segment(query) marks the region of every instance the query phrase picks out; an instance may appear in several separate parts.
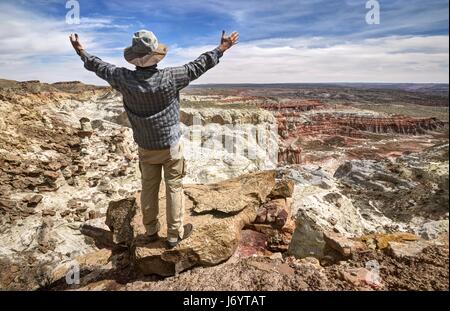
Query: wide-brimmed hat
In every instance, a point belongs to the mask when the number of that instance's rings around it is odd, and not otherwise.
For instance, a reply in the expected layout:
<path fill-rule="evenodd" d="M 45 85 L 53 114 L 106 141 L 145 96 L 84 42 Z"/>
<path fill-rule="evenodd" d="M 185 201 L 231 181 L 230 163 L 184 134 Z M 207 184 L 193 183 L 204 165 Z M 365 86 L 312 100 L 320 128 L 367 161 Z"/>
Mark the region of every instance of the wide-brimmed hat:
<path fill-rule="evenodd" d="M 132 41 L 132 45 L 124 49 L 124 58 L 130 63 L 136 66 L 141 67 L 146 67 L 151 66 L 159 62 L 166 56 L 168 49 L 166 45 L 159 43 L 155 35 L 151 31 L 145 30 L 141 30 L 134 33 Z"/>

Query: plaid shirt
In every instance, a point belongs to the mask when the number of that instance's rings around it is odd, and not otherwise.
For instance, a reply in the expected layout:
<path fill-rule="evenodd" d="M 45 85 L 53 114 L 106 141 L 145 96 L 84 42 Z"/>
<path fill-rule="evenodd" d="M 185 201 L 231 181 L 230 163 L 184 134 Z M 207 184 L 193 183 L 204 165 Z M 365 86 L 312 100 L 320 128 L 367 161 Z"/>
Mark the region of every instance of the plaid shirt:
<path fill-rule="evenodd" d="M 134 70 L 118 67 L 103 61 L 99 58 L 85 52 L 81 53 L 81 58 L 87 70 L 95 72 L 99 77 L 108 82 L 111 86 L 122 94 L 124 107 L 132 126 L 134 139 L 139 147 L 147 149 L 165 149 L 177 143 L 181 135 L 180 123 L 180 112 L 179 91 L 218 63 L 222 53 L 217 48 L 203 54 L 194 61 L 182 66 L 157 69 L 156 65 L 144 68 L 138 67 Z"/>

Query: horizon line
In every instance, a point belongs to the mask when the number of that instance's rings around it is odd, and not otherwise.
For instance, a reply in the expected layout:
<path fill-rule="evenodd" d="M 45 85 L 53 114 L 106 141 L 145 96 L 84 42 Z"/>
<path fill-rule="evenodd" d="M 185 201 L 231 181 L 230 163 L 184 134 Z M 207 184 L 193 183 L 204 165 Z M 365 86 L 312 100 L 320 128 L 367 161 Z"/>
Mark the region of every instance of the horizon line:
<path fill-rule="evenodd" d="M 190 84 L 186 87 L 214 86 L 229 85 L 229 86 L 240 85 L 299 85 L 304 84 L 327 85 L 336 85 L 343 84 L 347 85 L 354 84 L 381 85 L 399 85 L 403 84 L 418 85 L 422 84 L 449 85 L 449 82 L 369 82 L 359 81 L 357 82 L 247 82 L 225 83 L 196 83 Z M 36 82 L 49 84 L 66 83 L 81 83 L 86 85 L 90 85 L 102 87 L 109 87 L 109 85 L 94 84 L 88 83 L 78 80 L 70 80 L 51 82 L 47 82 L 36 79 L 26 80 L 16 80 L 5 78 L 0 77 L 0 80 L 5 80 L 23 83 L 30 82 Z"/>

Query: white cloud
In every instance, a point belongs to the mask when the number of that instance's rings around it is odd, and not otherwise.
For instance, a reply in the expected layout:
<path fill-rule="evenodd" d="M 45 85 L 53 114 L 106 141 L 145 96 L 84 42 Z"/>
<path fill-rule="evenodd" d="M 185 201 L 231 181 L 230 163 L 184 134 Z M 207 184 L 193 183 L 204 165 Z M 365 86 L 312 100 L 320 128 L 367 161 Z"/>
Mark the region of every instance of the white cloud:
<path fill-rule="evenodd" d="M 0 3 L 0 39 L 2 43 L 0 47 L 1 64 L 37 56 L 46 57 L 62 55 L 71 53 L 73 50 L 69 41 L 68 37 L 73 28 L 69 25 L 65 23 L 65 15 L 58 19 L 31 13 L 8 4 Z M 113 23 L 111 19 L 101 19 L 83 18 L 81 24 L 77 27 L 77 31 L 82 35 L 85 43 L 94 48 L 100 48 L 103 43 L 95 38 L 94 31 L 100 28 L 104 28 Z"/>
<path fill-rule="evenodd" d="M 96 18 L 82 17 L 80 25 L 68 25 L 65 21 L 65 15 L 61 15 L 60 18 L 37 14 L 31 11 L 6 3 L 0 3 L 0 54 L 0 78 L 20 80 L 39 80 L 47 82 L 53 82 L 65 80 L 79 80 L 98 83 L 102 83 L 90 73 L 83 69 L 81 60 L 74 52 L 68 37 L 70 33 L 76 31 L 80 36 L 84 45 L 96 51 L 109 54 L 115 53 L 118 48 L 108 48 L 113 44 L 121 29 L 126 29 L 128 25 L 115 25 L 113 17 L 102 17 Z M 101 31 L 114 29 L 115 33 L 106 34 Z"/>
<path fill-rule="evenodd" d="M 305 38 L 277 39 L 249 42 L 240 44 L 226 53 L 218 66 L 196 81 L 196 83 L 267 83 L 312 82 L 443 82 L 448 83 L 449 49 L 449 41 L 448 36 L 408 37 L 392 37 L 364 40 L 356 42 L 346 42 L 328 45 L 326 38 Z M 194 58 L 203 51 L 213 47 L 206 46 L 197 48 L 179 49 L 172 51 L 175 61 L 179 64 Z"/>
<path fill-rule="evenodd" d="M 300 82 L 448 82 L 449 54 L 449 36 L 429 36 L 393 36 L 381 38 L 344 41 L 342 38 L 307 37 L 298 37 L 279 39 L 255 40 L 241 43 L 226 53 L 219 65 L 194 83 L 277 83 Z M 104 84 L 98 77 L 84 69 L 80 60 L 74 53 L 67 38 L 70 30 L 63 20 L 57 20 L 0 3 L 0 78 L 20 80 L 36 79 L 48 82 L 67 80 L 80 80 L 87 83 Z M 121 55 L 121 49 L 130 42 L 123 42 L 123 46 L 109 47 L 117 41 L 114 32 L 107 36 L 101 36 L 102 29 L 112 26 L 119 32 L 123 25 L 114 25 L 114 18 L 103 17 L 84 19 L 80 35 L 89 52 L 120 66 L 133 67 L 125 62 Z M 159 66 L 181 65 L 194 59 L 202 53 L 215 47 L 211 46 L 182 47 L 172 46 L 167 57 Z M 236 15 L 236 20 L 249 14 L 247 9 Z"/>

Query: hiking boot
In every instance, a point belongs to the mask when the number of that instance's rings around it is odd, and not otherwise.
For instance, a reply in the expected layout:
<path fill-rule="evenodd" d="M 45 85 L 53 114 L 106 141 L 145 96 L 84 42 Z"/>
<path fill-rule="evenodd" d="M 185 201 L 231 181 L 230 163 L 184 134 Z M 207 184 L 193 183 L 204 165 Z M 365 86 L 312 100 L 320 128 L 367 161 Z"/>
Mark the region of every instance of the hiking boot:
<path fill-rule="evenodd" d="M 193 225 L 189 223 L 189 224 L 184 225 L 184 233 L 182 238 L 178 237 L 179 238 L 175 241 L 173 241 L 167 240 L 168 247 L 170 248 L 170 249 L 175 247 L 183 240 L 187 239 L 192 233 L 193 229 Z"/>
<path fill-rule="evenodd" d="M 158 232 L 155 233 L 151 235 L 147 235 L 145 239 L 145 240 L 147 243 L 151 243 L 156 241 L 160 238 L 158 234 Z"/>

